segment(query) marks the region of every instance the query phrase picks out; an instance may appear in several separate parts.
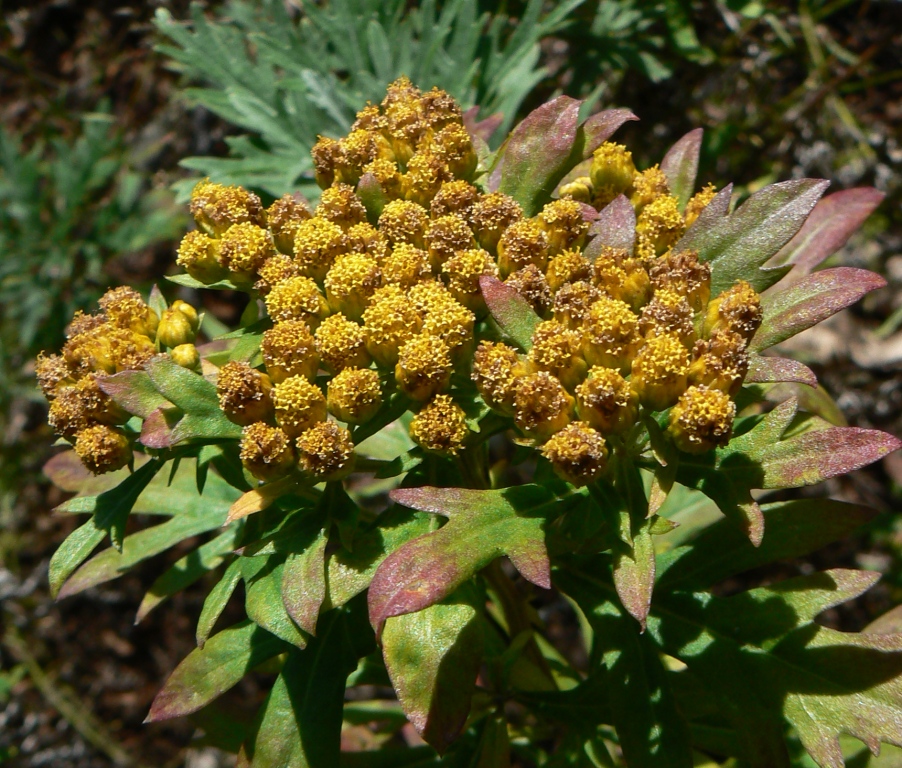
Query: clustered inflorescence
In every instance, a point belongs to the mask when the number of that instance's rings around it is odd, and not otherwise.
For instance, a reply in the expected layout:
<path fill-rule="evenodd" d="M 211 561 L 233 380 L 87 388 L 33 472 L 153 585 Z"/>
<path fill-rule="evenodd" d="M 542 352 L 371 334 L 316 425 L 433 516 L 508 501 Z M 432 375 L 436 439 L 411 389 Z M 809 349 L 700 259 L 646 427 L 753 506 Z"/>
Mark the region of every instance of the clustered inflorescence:
<path fill-rule="evenodd" d="M 262 336 L 263 371 L 245 362 L 229 362 L 219 370 L 217 386 L 222 412 L 244 428 L 240 454 L 247 470 L 264 481 L 299 469 L 317 478 L 338 478 L 353 468 L 353 428 L 375 417 L 391 392 L 401 392 L 414 414 L 409 428 L 412 439 L 425 450 L 451 457 L 464 449 L 470 431 L 460 396 L 471 378 L 486 404 L 541 450 L 563 478 L 581 485 L 605 472 L 609 440 L 629 433 L 642 414 L 670 410 L 665 429 L 681 451 L 702 453 L 729 441 L 737 393 L 748 370 L 747 344 L 762 320 L 759 298 L 742 280 L 715 298 L 710 296 L 710 268 L 693 252 L 673 248 L 715 193 L 709 186 L 694 196 L 682 212 L 659 166 L 638 172 L 624 146 L 606 142 L 594 154 L 590 174 L 561 186 L 558 197 L 529 219 L 513 197 L 479 189 L 477 153 L 458 104 L 438 88 L 423 94 L 403 78 L 390 86 L 382 104 L 364 107 L 345 139 L 320 138 L 312 150 L 317 181 L 324 190 L 315 211 L 290 195 L 265 208 L 256 194 L 203 181 L 194 190 L 190 207 L 198 226 L 179 245 L 178 263 L 205 285 L 224 280 L 261 298 L 273 325 Z M 127 462 L 131 451 L 119 425 L 125 416 L 96 386 L 95 376 L 140 367 L 153 354 L 166 349 L 182 366 L 200 367 L 192 342 L 198 315 L 184 303 L 161 319 L 130 289 L 116 289 L 103 298 L 101 315 L 74 319 L 63 355 L 41 359 L 38 376 L 51 404 L 51 422 L 95 472 L 115 468 Z M 499 340 L 480 289 L 481 276 L 495 276 L 516 290 L 541 317 L 526 355 Z M 589 227 L 583 202 L 599 209 L 624 194 L 638 215 L 634 250 L 605 247 L 585 255 Z M 382 195 L 378 211 L 364 202 L 373 188 Z"/>

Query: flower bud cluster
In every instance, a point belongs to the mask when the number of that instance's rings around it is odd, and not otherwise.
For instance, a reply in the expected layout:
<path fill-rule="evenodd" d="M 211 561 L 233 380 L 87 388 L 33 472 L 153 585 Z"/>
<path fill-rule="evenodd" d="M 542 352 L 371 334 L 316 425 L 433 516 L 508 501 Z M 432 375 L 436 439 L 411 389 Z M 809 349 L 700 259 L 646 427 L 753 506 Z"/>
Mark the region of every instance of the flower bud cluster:
<path fill-rule="evenodd" d="M 96 474 L 117 470 L 132 460 L 132 448 L 128 437 L 122 427 L 130 417 L 100 388 L 99 379 L 107 375 L 128 370 L 139 370 L 161 348 L 170 347 L 172 357 L 178 364 L 193 367 L 199 366 L 199 356 L 193 344 L 198 318 L 195 309 L 183 302 L 176 302 L 160 316 L 132 288 L 120 287 L 107 292 L 99 301 L 100 311 L 92 316 L 78 312 L 67 328 L 67 340 L 60 355 L 41 355 L 36 362 L 36 374 L 39 384 L 50 405 L 48 422 L 59 435 L 74 443 L 75 449 L 85 466 Z"/>

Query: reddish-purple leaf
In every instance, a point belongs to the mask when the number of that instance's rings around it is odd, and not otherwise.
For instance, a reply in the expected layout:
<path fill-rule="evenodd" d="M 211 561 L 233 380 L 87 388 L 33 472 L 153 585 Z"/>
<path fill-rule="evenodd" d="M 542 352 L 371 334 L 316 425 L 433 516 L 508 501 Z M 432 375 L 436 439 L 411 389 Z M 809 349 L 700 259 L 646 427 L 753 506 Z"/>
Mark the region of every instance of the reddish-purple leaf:
<path fill-rule="evenodd" d="M 526 300 L 513 288 L 494 277 L 486 275 L 480 278 L 480 289 L 490 313 L 502 331 L 518 346 L 526 352 L 531 348 L 534 330 L 541 320 Z"/>
<path fill-rule="evenodd" d="M 634 534 L 631 551 L 624 548 L 616 549 L 613 558 L 613 575 L 615 588 L 623 606 L 631 616 L 637 620 L 644 632 L 651 602 L 655 579 L 655 552 L 652 535 L 650 529 L 654 520 L 650 518 L 644 521 L 640 530 Z"/>
<path fill-rule="evenodd" d="M 178 665 L 154 700 L 145 722 L 155 722 L 182 716 L 195 712 L 236 684 L 254 667 L 288 649 L 289 645 L 249 621 L 243 621 L 218 633 L 208 640 L 203 648 L 195 649 Z"/>
<path fill-rule="evenodd" d="M 503 121 L 505 117 L 500 113 L 495 113 L 480 121 L 476 119 L 480 109 L 477 105 L 463 112 L 463 121 L 466 128 L 469 133 L 488 143 Z"/>
<path fill-rule="evenodd" d="M 178 422 L 181 414 L 176 408 L 161 408 L 154 411 L 144 420 L 139 440 L 144 446 L 154 449 L 163 449 L 172 446 L 172 431 Z"/>
<path fill-rule="evenodd" d="M 634 247 L 635 241 L 636 215 L 633 206 L 625 196 L 621 195 L 600 211 L 596 220 L 590 228 L 589 233 L 592 237 L 584 252 L 587 259 L 594 261 L 605 246 L 626 250 L 631 253 Z"/>
<path fill-rule="evenodd" d="M 847 427 L 833 427 L 805 433 L 765 446 L 760 453 L 760 461 L 763 474 L 762 489 L 788 488 L 809 485 L 849 472 L 867 465 L 902 447 L 902 441 L 892 435 L 876 430 Z"/>
<path fill-rule="evenodd" d="M 747 280 L 757 291 L 762 291 L 771 285 L 785 273 L 785 269 L 764 270 L 759 268 L 777 252 L 797 233 L 828 185 L 827 180 L 799 179 L 771 185 L 756 192 L 730 215 L 714 219 L 714 223 L 699 226 L 706 210 L 677 244 L 675 250 L 696 250 L 700 259 L 712 263 L 712 295 L 716 296 L 740 279 Z"/>
<path fill-rule="evenodd" d="M 369 589 L 370 623 L 379 631 L 387 618 L 417 611 L 442 600 L 478 571 L 499 557 L 506 555 L 526 579 L 543 588 L 550 588 L 550 568 L 544 539 L 546 522 L 561 511 L 560 501 L 546 489 L 533 484 L 495 491 L 427 487 L 395 490 L 390 494 L 393 500 L 408 507 L 448 517 L 450 521 L 439 530 L 411 540 L 390 554 L 376 571 Z"/>
<path fill-rule="evenodd" d="M 846 243 L 849 238 L 865 221 L 884 198 L 885 194 L 875 189 L 866 187 L 840 191 L 819 201 L 798 233 L 774 256 L 768 265 L 776 267 L 791 264 L 796 265 L 793 274 L 807 274 Z"/>
<path fill-rule="evenodd" d="M 390 618 L 385 622 L 382 641 L 385 664 L 403 710 L 420 735 L 441 754 L 459 735 L 469 714 L 477 677 L 482 661 L 483 636 L 478 597 L 475 589 L 462 589 L 447 600 L 414 613 Z"/>
<path fill-rule="evenodd" d="M 511 133 L 500 161 L 501 180 L 499 190 L 511 196 L 521 204 L 527 216 L 535 215 L 552 193 L 557 184 L 569 169 L 579 125 L 579 111 L 582 102 L 566 96 L 560 96 L 531 112 Z"/>
<path fill-rule="evenodd" d="M 590 157 L 599 146 L 606 141 L 626 122 L 640 119 L 628 109 L 616 108 L 599 112 L 589 117 L 579 129 L 576 146 L 581 155 L 576 159 L 580 160 Z"/>
<path fill-rule="evenodd" d="M 817 387 L 817 380 L 815 375 L 808 367 L 801 363 L 791 359 L 753 354 L 750 358 L 749 370 L 745 379 L 745 383 L 765 383 L 792 382 L 804 384 L 813 387 Z"/>
<path fill-rule="evenodd" d="M 714 197 L 701 212 L 698 217 L 687 230 L 685 237 L 695 237 L 696 233 L 710 228 L 729 213 L 732 197 L 733 184 L 727 184 L 724 188 L 717 192 Z"/>
<path fill-rule="evenodd" d="M 700 152 L 704 129 L 698 128 L 689 132 L 673 145 L 671 149 L 667 152 L 660 165 L 661 170 L 667 179 L 671 194 L 675 196 L 679 203 L 680 210 L 684 209 L 694 190 L 698 168 Z"/>
<path fill-rule="evenodd" d="M 867 293 L 886 285 L 886 280 L 875 273 L 860 269 L 842 267 L 821 271 L 805 276 L 785 289 L 768 292 L 762 297 L 763 318 L 761 326 L 748 347 L 755 352 L 766 349 L 811 327 L 856 302 Z"/>
<path fill-rule="evenodd" d="M 112 375 L 97 378 L 98 386 L 118 405 L 130 414 L 146 419 L 155 411 L 161 408 L 173 408 L 173 404 L 157 391 L 147 373 L 143 371 L 129 370 Z"/>

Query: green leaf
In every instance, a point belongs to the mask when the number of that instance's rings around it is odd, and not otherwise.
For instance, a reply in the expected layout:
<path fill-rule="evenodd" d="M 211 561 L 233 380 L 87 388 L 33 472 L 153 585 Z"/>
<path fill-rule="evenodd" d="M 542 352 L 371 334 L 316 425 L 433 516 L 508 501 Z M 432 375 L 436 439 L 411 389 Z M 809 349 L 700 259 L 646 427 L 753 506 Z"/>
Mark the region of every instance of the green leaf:
<path fill-rule="evenodd" d="M 807 276 L 783 290 L 767 292 L 762 298 L 763 319 L 760 327 L 748 346 L 751 351 L 761 351 L 781 342 L 817 324 L 854 303 L 869 292 L 885 286 L 887 281 L 881 276 L 866 270 L 842 267 L 823 270 Z"/>
<path fill-rule="evenodd" d="M 166 276 L 166 280 L 181 286 L 194 289 L 227 290 L 244 290 L 246 287 L 239 286 L 229 280 L 223 280 L 210 283 L 204 283 L 194 278 L 187 274 L 178 274 Z"/>
<path fill-rule="evenodd" d="M 346 678 L 356 667 L 358 658 L 365 654 L 364 642 L 372 646 L 372 637 L 364 623 L 355 619 L 346 608 L 324 614 L 321 620 L 319 636 L 312 639 L 306 650 L 291 650 L 284 667 L 261 710 L 256 728 L 243 747 L 249 763 L 253 767 L 290 766 L 294 768 L 334 768 L 339 765 L 342 717 Z"/>
<path fill-rule="evenodd" d="M 196 630 L 196 640 L 198 647 L 203 648 L 221 614 L 242 578 L 242 558 L 237 558 L 229 564 L 221 578 L 208 594 L 204 602 Z"/>
<path fill-rule="evenodd" d="M 390 495 L 393 500 L 412 508 L 449 517 L 448 523 L 437 531 L 411 541 L 392 552 L 379 567 L 371 583 L 369 592 L 370 622 L 378 629 L 387 618 L 417 611 L 443 599 L 474 574 L 500 556 L 507 555 L 524 578 L 547 589 L 550 585 L 549 564 L 544 541 L 546 523 L 563 512 L 570 502 L 583 498 L 576 494 L 568 499 L 559 499 L 542 486 L 524 485 L 497 491 L 425 487 L 394 490 Z"/>
<path fill-rule="evenodd" d="M 288 554 L 284 567 L 281 585 L 281 597 L 288 614 L 301 630 L 315 636 L 317 621 L 326 593 L 326 577 L 325 556 L 329 533 L 325 528 L 314 532 L 312 539 L 303 551 Z"/>
<path fill-rule="evenodd" d="M 225 532 L 181 558 L 157 578 L 142 600 L 136 615 L 136 623 L 140 622 L 154 609 L 168 598 L 185 589 L 221 565 L 228 559 L 235 547 L 238 534 L 241 528 L 238 524 L 228 528 Z"/>
<path fill-rule="evenodd" d="M 281 639 L 302 649 L 306 647 L 309 638 L 299 630 L 288 614 L 282 599 L 281 588 L 284 566 L 274 555 L 264 557 L 242 557 L 243 566 L 242 571 L 246 589 L 245 606 L 248 617 L 257 624 Z"/>
<path fill-rule="evenodd" d="M 491 315 L 505 336 L 522 350 L 527 351 L 531 348 L 533 332 L 542 320 L 523 297 L 514 289 L 492 276 L 482 276 L 479 281 L 482 294 Z"/>
<path fill-rule="evenodd" d="M 609 701 L 610 711 L 626 761 L 631 765 L 667 768 L 691 768 L 693 761 L 688 729 L 669 687 L 665 669 L 660 658 L 660 651 L 648 633 L 641 633 L 629 615 L 603 592 L 564 569 L 555 570 L 554 581 L 579 604 L 593 628 L 604 670 L 604 688 Z"/>
<path fill-rule="evenodd" d="M 444 600 L 419 611 L 387 619 L 382 635 L 383 655 L 391 680 L 405 713 L 420 735 L 441 754 L 457 738 L 468 716 L 482 657 L 483 640 L 478 591 L 471 586 L 459 590 Z"/>
<path fill-rule="evenodd" d="M 473 768 L 510 768 L 510 742 L 506 720 L 500 716 L 495 716 L 487 719 L 484 726 L 478 749 L 478 759 Z"/>
<path fill-rule="evenodd" d="M 113 401 L 127 412 L 143 419 L 147 418 L 156 410 L 162 408 L 171 408 L 172 404 L 157 391 L 147 373 L 143 371 L 123 371 L 114 375 L 97 378 L 98 385 Z"/>
<path fill-rule="evenodd" d="M 84 562 L 107 535 L 106 531 L 96 526 L 93 517 L 74 530 L 58 547 L 51 558 L 49 565 L 49 580 L 51 595 L 55 598 L 68 577 Z"/>
<path fill-rule="evenodd" d="M 292 647 L 250 621 L 242 621 L 211 637 L 202 648 L 195 649 L 178 665 L 154 700 L 146 722 L 154 722 L 186 715 L 198 710 L 238 683 L 249 670 Z"/>
<path fill-rule="evenodd" d="M 762 266 L 796 234 L 828 185 L 826 181 L 803 179 L 784 182 L 766 187 L 753 195 L 731 215 L 715 219 L 709 226 L 693 226 L 677 244 L 676 249 L 697 251 L 701 260 L 711 262 L 712 272 L 711 294 L 716 296 L 740 279 L 746 280 L 759 292 L 773 284 L 783 274 L 781 270 L 762 270 Z"/>
<path fill-rule="evenodd" d="M 874 517 L 874 511 L 862 506 L 825 499 L 804 499 L 761 505 L 767 534 L 758 547 L 753 546 L 743 534 L 725 519 L 710 527 L 691 543 L 665 553 L 658 558 L 658 586 L 663 591 L 678 589 L 698 590 L 706 589 L 730 577 L 773 562 L 805 556 L 828 544 L 841 539 Z"/>
<path fill-rule="evenodd" d="M 771 356 L 764 356 L 751 353 L 749 357 L 749 369 L 745 379 L 746 384 L 787 382 L 803 384 L 813 388 L 818 386 L 817 377 L 806 365 L 791 359 Z"/>
<path fill-rule="evenodd" d="M 667 152 L 660 165 L 661 170 L 666 177 L 671 194 L 677 198 L 680 210 L 684 210 L 687 203 L 694 191 L 703 134 L 703 129 L 697 128 L 685 135 Z"/>
<path fill-rule="evenodd" d="M 135 505 L 141 504 L 145 512 L 152 503 L 170 512 L 171 518 L 164 523 L 144 529 L 125 538 L 121 550 L 112 547 L 100 553 L 79 568 L 58 592 L 61 599 L 122 576 L 135 565 L 166 550 L 193 536 L 222 527 L 231 504 L 239 494 L 218 477 L 214 477 L 203 496 L 195 492 L 191 467 L 187 465 L 176 477 L 176 481 L 170 485 L 158 488 L 151 499 L 145 499 L 152 486 L 143 493 Z"/>

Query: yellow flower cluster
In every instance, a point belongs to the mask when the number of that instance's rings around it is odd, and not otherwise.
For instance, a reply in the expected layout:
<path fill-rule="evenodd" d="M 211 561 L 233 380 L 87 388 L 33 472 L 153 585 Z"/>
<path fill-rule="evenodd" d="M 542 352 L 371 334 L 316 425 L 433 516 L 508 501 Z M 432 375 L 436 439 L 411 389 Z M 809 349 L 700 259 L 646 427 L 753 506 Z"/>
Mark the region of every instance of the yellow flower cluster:
<path fill-rule="evenodd" d="M 109 291 L 99 300 L 100 311 L 93 315 L 77 313 L 66 330 L 67 341 L 60 355 L 41 355 L 36 362 L 36 374 L 40 387 L 50 404 L 49 423 L 58 434 L 74 443 L 75 449 L 85 466 L 96 474 L 116 470 L 132 461 L 132 448 L 127 435 L 121 428 L 130 418 L 99 386 L 98 377 L 128 370 L 139 370 L 158 351 L 168 348 L 173 360 L 186 367 L 195 368 L 199 365 L 199 356 L 193 343 L 198 324 L 198 316 L 194 308 L 178 300 L 159 317 L 132 288 L 121 287 Z"/>

